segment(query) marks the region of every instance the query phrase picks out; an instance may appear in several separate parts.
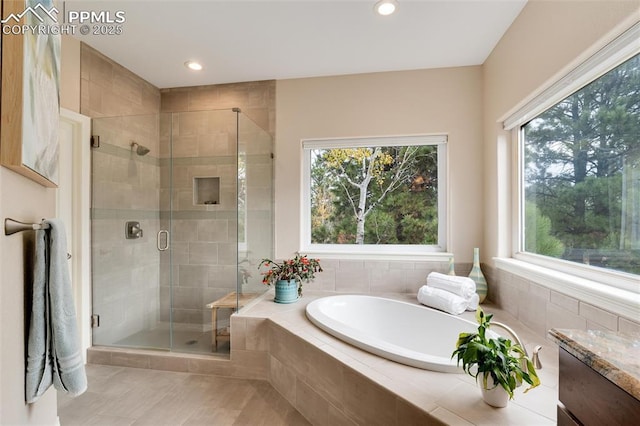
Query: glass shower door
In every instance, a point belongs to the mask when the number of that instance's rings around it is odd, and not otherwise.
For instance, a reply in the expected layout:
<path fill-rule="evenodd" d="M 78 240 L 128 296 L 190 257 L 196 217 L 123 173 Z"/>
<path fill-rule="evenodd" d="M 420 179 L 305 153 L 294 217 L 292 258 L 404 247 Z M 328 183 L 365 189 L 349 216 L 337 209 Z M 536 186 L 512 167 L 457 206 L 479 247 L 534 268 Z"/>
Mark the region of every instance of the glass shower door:
<path fill-rule="evenodd" d="M 95 144 L 92 150 L 92 212 L 91 229 L 93 314 L 99 318 L 99 326 L 93 329 L 93 344 L 97 345 L 170 350 L 170 328 L 161 322 L 163 306 L 159 296 L 160 268 L 160 255 L 157 249 L 156 235 L 160 228 L 158 197 L 160 182 L 159 116 L 147 115 L 110 117 L 94 119 L 92 124 Z"/>

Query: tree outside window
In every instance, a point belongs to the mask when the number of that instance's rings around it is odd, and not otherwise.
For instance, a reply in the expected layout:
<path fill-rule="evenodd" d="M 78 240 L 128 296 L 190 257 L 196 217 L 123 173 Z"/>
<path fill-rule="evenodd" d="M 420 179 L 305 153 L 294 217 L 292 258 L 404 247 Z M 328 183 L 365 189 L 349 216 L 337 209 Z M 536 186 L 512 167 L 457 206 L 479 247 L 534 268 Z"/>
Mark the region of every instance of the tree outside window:
<path fill-rule="evenodd" d="M 524 154 L 524 194 L 525 200 L 524 251 L 640 275 L 640 56 L 636 55 L 538 116 L 522 127 Z"/>
<path fill-rule="evenodd" d="M 438 145 L 390 145 L 386 146 L 348 146 L 336 148 L 310 149 L 310 212 L 311 244 L 393 245 L 438 245 Z"/>

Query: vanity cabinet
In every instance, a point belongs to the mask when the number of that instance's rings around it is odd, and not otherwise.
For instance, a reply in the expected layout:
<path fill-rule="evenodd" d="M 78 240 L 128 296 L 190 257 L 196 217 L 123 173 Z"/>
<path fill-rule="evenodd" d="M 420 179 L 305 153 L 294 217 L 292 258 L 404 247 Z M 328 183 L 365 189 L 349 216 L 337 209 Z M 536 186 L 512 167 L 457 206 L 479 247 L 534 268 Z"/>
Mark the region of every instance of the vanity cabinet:
<path fill-rule="evenodd" d="M 628 425 L 634 423 L 640 419 L 640 402 L 625 391 L 561 348 L 559 352 L 559 399 L 562 405 L 558 405 L 558 425 Z"/>
<path fill-rule="evenodd" d="M 623 425 L 640 424 L 640 356 L 640 336 L 621 335 L 614 332 L 607 332 L 588 330 L 553 330 L 548 333 L 559 345 L 559 400 L 557 408 L 557 422 L 559 426 L 570 425 Z"/>

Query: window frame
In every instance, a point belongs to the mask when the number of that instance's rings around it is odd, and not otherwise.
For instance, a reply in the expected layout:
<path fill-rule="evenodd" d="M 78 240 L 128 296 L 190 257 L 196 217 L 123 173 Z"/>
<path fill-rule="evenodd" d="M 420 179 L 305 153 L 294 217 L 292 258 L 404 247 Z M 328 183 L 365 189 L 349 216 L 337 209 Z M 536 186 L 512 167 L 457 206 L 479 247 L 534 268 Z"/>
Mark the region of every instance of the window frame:
<path fill-rule="evenodd" d="M 527 123 L 566 98 L 634 56 L 640 54 L 640 21 L 630 28 L 547 88 L 504 120 L 504 129 L 511 132 L 511 136 L 515 146 L 512 166 L 513 176 L 512 230 L 511 234 L 512 250 L 512 258 L 530 265 L 566 275 L 562 280 L 566 282 L 574 276 L 587 287 L 592 286 L 587 292 L 595 294 L 595 288 L 603 284 L 615 291 L 620 290 L 630 293 L 637 297 L 640 293 L 640 276 L 634 274 L 582 264 L 524 251 L 524 145 L 523 128 Z M 540 277 L 551 288 L 558 287 L 551 278 L 542 273 Z M 509 269 L 515 267 L 507 262 L 500 262 Z"/>
<path fill-rule="evenodd" d="M 448 221 L 447 196 L 448 192 L 447 177 L 447 150 L 448 136 L 444 134 L 424 134 L 416 135 L 361 137 L 302 139 L 302 190 L 300 237 L 300 251 L 307 254 L 323 257 L 338 256 L 342 258 L 371 259 L 387 259 L 391 257 L 404 260 L 440 260 L 451 255 L 447 251 L 447 225 Z M 438 243 L 433 245 L 391 244 L 378 245 L 370 244 L 315 244 L 311 242 L 311 151 L 315 149 L 324 149 L 390 146 L 423 146 L 426 145 L 437 145 L 438 189 Z"/>

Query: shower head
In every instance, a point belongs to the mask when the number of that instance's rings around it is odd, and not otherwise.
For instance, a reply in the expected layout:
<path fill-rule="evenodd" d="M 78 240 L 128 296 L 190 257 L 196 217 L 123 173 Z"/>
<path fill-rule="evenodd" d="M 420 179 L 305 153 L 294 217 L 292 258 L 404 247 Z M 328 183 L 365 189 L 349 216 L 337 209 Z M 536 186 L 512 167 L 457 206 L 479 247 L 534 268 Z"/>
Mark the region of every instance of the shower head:
<path fill-rule="evenodd" d="M 140 156 L 144 156 L 150 152 L 150 149 L 137 143 L 137 142 L 132 141 L 131 144 L 131 150 L 133 151 L 135 147 L 135 150 L 136 154 Z"/>

